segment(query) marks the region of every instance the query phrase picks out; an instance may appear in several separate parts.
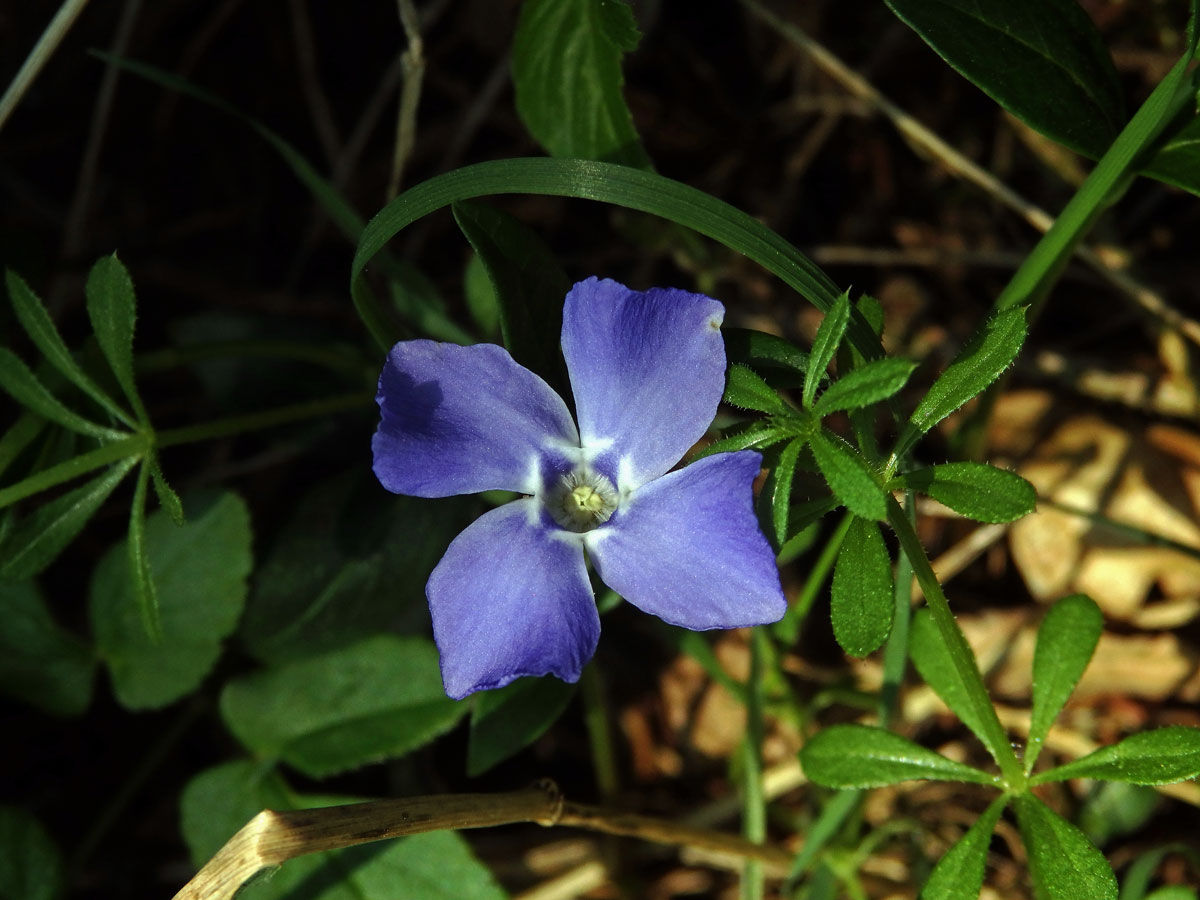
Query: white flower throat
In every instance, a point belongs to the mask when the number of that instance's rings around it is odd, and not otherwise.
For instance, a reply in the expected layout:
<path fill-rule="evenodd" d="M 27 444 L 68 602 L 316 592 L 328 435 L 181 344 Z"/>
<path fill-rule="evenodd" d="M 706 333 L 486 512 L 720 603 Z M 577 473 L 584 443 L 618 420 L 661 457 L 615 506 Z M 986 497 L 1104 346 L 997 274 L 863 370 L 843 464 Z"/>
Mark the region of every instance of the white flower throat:
<path fill-rule="evenodd" d="M 587 532 L 607 521 L 618 507 L 618 493 L 609 479 L 599 473 L 581 468 L 565 474 L 547 494 L 546 507 L 552 518 L 565 529 L 577 533 Z"/>

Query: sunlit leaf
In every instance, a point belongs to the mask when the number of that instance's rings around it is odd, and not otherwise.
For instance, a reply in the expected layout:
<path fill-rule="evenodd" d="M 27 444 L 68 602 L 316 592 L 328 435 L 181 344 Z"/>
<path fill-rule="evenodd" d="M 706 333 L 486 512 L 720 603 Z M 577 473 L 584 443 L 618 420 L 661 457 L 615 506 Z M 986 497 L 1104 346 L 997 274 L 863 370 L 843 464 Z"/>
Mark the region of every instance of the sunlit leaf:
<path fill-rule="evenodd" d="M 857 517 L 851 523 L 838 553 L 831 589 L 831 616 L 834 634 L 840 646 L 851 656 L 864 657 L 882 645 L 891 630 L 894 615 L 893 584 L 891 561 L 878 525 L 875 521 Z"/>
<path fill-rule="evenodd" d="M 821 323 L 815 336 L 803 390 L 803 404 L 806 409 L 811 407 L 821 378 L 834 358 L 849 323 L 851 307 L 848 292 L 843 292 L 827 312 Z"/>
<path fill-rule="evenodd" d="M 992 834 L 1009 800 L 1008 796 L 1001 796 L 992 802 L 986 810 L 964 835 L 940 859 L 921 891 L 919 900 L 978 900 L 984 879 L 986 859 Z"/>
<path fill-rule="evenodd" d="M 937 465 L 907 473 L 902 478 L 904 486 L 929 496 L 964 516 L 983 522 L 1000 523 L 1013 521 L 1033 511 L 1036 504 L 1036 491 L 1030 483 L 1017 474 L 985 464 L 972 462 L 956 462 Z"/>
<path fill-rule="evenodd" d="M 993 777 L 972 767 L 956 762 L 885 729 L 857 724 L 841 724 L 824 728 L 808 740 L 800 752 L 800 761 L 805 774 L 810 780 L 827 787 L 848 788 L 876 787 L 916 779 L 945 780 L 985 784 L 994 784 Z"/>
<path fill-rule="evenodd" d="M 866 519 L 879 520 L 887 518 L 886 494 L 868 463 L 845 441 L 822 428 L 817 428 L 811 435 L 810 446 L 818 466 L 834 495 L 855 515 Z"/>
<path fill-rule="evenodd" d="M 1022 839 L 1029 857 L 1029 866 L 1037 900 L 1117 900 L 1117 882 L 1105 858 L 1078 829 L 1052 811 L 1041 801 L 1030 793 L 1015 796 L 1014 802 Z"/>

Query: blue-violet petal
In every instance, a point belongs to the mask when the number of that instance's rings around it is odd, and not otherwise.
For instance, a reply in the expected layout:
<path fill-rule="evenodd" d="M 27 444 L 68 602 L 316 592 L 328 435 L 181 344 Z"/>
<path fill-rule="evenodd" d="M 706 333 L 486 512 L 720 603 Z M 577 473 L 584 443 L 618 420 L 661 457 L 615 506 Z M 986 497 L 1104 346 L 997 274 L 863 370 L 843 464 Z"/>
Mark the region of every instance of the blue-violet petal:
<path fill-rule="evenodd" d="M 516 363 L 504 348 L 489 344 L 466 346 L 422 340 L 398 342 L 390 352 L 379 380 L 377 399 L 382 417 L 372 441 L 373 470 L 386 490 L 419 497 L 441 497 L 498 489 L 533 493 L 539 488 L 544 458 L 558 448 L 578 448 L 578 434 L 566 404 L 540 377 Z"/>
<path fill-rule="evenodd" d="M 596 650 L 600 625 L 579 538 L 554 527 L 535 498 L 525 498 L 491 510 L 470 525 L 451 544 L 428 581 L 427 592 L 446 693 L 457 700 L 477 690 L 502 687 L 519 677 L 552 674 L 567 682 L 577 682 L 583 667 Z"/>
<path fill-rule="evenodd" d="M 720 329 L 725 308 L 715 299 L 677 289 L 659 288 L 637 293 L 614 281 L 591 278 L 576 284 L 565 298 L 562 345 L 576 404 L 584 449 L 608 448 L 609 463 L 602 466 L 616 476 L 620 490 L 628 491 L 667 472 L 705 432 L 714 418 L 724 387 L 725 355 Z"/>
<path fill-rule="evenodd" d="M 753 508 L 752 483 L 760 471 L 761 455 L 754 450 L 712 455 L 639 488 L 606 524 L 584 536 L 588 554 L 603 581 L 637 607 L 672 624 L 695 630 L 751 626 L 780 620 L 786 608 L 774 555 L 758 524 Z"/>

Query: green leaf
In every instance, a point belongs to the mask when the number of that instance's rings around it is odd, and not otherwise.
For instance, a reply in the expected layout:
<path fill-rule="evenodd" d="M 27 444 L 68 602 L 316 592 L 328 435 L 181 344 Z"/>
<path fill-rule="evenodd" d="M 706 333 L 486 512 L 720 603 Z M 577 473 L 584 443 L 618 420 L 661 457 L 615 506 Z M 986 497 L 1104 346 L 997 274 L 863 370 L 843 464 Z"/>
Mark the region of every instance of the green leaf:
<path fill-rule="evenodd" d="M 1023 307 L 1013 307 L 991 317 L 935 382 L 912 415 L 893 453 L 896 458 L 902 457 L 918 438 L 951 413 L 987 388 L 1012 364 L 1020 350 L 1026 334 L 1025 311 Z"/>
<path fill-rule="evenodd" d="M 85 287 L 88 314 L 101 349 L 136 416 L 143 423 L 148 421 L 148 415 L 137 390 L 133 364 L 133 342 L 136 313 L 136 302 L 132 280 L 122 263 L 114 255 L 101 258 L 91 269 Z"/>
<path fill-rule="evenodd" d="M 1103 856 L 1078 829 L 1057 815 L 1030 793 L 1013 797 L 1022 839 L 1029 856 L 1029 865 L 1036 897 L 1040 900 L 1117 900 L 1117 883 L 1112 871 Z"/>
<path fill-rule="evenodd" d="M 810 444 L 814 457 L 821 472 L 834 495 L 855 515 L 866 519 L 879 520 L 887 518 L 886 495 L 879 482 L 876 474 L 862 457 L 841 438 L 832 434 L 823 428 L 817 428 L 810 437 Z"/>
<path fill-rule="evenodd" d="M 903 485 L 933 498 L 958 513 L 981 522 L 1000 523 L 1013 521 L 1033 511 L 1036 504 L 1036 491 L 1030 483 L 1017 474 L 986 464 L 971 462 L 957 462 L 937 465 L 907 473 L 902 478 Z"/>
<path fill-rule="evenodd" d="M 801 374 L 807 373 L 809 359 L 808 354 L 781 338 L 771 334 L 746 329 L 723 327 L 722 332 L 725 344 L 727 360 L 731 363 L 738 363 L 756 368 L 782 369 Z"/>
<path fill-rule="evenodd" d="M 89 420 L 65 406 L 48 390 L 22 360 L 5 347 L 0 347 L 0 390 L 4 390 L 23 406 L 46 419 L 80 434 L 101 439 L 107 439 L 123 437 L 122 433 Z"/>
<path fill-rule="evenodd" d="M 812 411 L 821 418 L 836 412 L 863 408 L 889 398 L 903 387 L 916 366 L 914 362 L 898 358 L 885 358 L 868 361 L 843 375 L 828 388 L 816 402 Z"/>
<path fill-rule="evenodd" d="M 1191 845 L 1182 841 L 1178 841 L 1154 847 L 1139 854 L 1127 868 L 1122 880 L 1119 900 L 1150 900 L 1150 883 L 1155 872 L 1168 854 L 1180 854 L 1189 860 L 1193 866 L 1200 865 L 1200 853 Z"/>
<path fill-rule="evenodd" d="M 246 579 L 252 567 L 250 518 L 246 506 L 236 494 L 225 492 L 193 499 L 194 513 L 185 526 L 175 526 L 163 511 L 153 513 L 146 522 L 144 550 L 160 599 L 161 640 L 155 642 L 147 635 L 136 600 L 128 541 L 119 542 L 104 555 L 92 576 L 90 591 L 90 616 L 100 655 L 109 669 L 117 699 L 127 709 L 150 709 L 165 706 L 194 690 L 217 661 L 223 640 L 235 629 L 247 591 Z"/>
<path fill-rule="evenodd" d="M 221 713 L 228 727 L 246 747 L 261 757 L 280 758 L 311 777 L 322 777 L 379 760 L 401 756 L 449 730 L 467 710 L 468 704 L 447 699 L 442 686 L 436 649 L 426 638 L 380 635 L 347 647 L 264 670 L 228 683 L 221 696 Z"/>
<path fill-rule="evenodd" d="M 1095 157 L 1104 152 L 1124 123 L 1122 88 L 1112 61 L 1094 24 L 1075 0 L 939 0 L 936 4 L 919 0 L 887 0 L 888 6 L 956 70 L 1029 126 L 1073 149 Z"/>
<path fill-rule="evenodd" d="M 1102 848 L 1115 839 L 1134 834 L 1147 826 L 1161 806 L 1162 796 L 1152 787 L 1112 781 L 1104 781 L 1096 784 L 1086 797 L 1077 814 L 1077 824 L 1092 843 Z"/>
<path fill-rule="evenodd" d="M 850 304 L 849 291 L 841 294 L 827 312 L 819 327 L 814 340 L 803 390 L 803 405 L 805 409 L 811 408 L 819 382 L 836 354 L 839 345 L 846 332 L 850 317 Z"/>
<path fill-rule="evenodd" d="M 13 900 L 55 900 L 64 893 L 65 862 L 55 842 L 36 818 L 21 808 L 7 805 L 0 805 L 0 897 Z"/>
<path fill-rule="evenodd" d="M 909 649 L 910 657 L 922 679 L 932 688 L 951 710 L 982 742 L 994 759 L 998 759 L 1001 751 L 988 736 L 988 730 L 980 719 L 971 700 L 971 693 L 949 656 L 938 630 L 927 609 L 921 609 L 914 615 L 909 636 Z M 970 661 L 978 667 L 973 652 Z"/>
<path fill-rule="evenodd" d="M 1070 778 L 1091 778 L 1145 785 L 1169 784 L 1200 776 L 1200 727 L 1171 726 L 1131 735 L 1116 743 L 1099 749 L 1081 758 L 1035 776 L 1034 783 L 1064 780 Z"/>
<path fill-rule="evenodd" d="M 464 498 L 431 500 L 390 495 L 381 491 L 371 473 L 358 469 L 329 479 L 298 498 L 292 514 L 257 570 L 239 635 L 251 654 L 264 663 L 281 663 L 341 647 L 382 631 L 427 632 L 429 616 L 424 590 L 429 575 L 454 536 L 469 522 L 473 502 Z"/>
<path fill-rule="evenodd" d="M 414 835 L 385 842 L 298 857 L 265 878 L 256 879 L 237 895 L 240 900 L 394 900 L 400 895 L 406 900 L 502 900 L 506 895 L 495 882 L 489 871 L 475 859 L 467 842 L 454 832 L 443 831 Z M 353 802 L 352 798 L 297 795 L 273 768 L 249 761 L 236 761 L 207 770 L 194 777 L 184 789 L 180 805 L 182 830 L 194 864 L 198 867 L 208 860 L 227 840 L 260 811 L 267 808 L 278 810 L 304 809 Z"/>
<path fill-rule="evenodd" d="M 535 741 L 558 719 L 574 695 L 576 687 L 551 676 L 537 678 L 522 678 L 503 688 L 481 693 L 472 708 L 467 756 L 467 774 L 475 778 Z"/>
<path fill-rule="evenodd" d="M 894 612 L 893 592 L 894 588 L 890 558 L 877 522 L 856 516 L 851 523 L 838 554 L 831 587 L 831 615 L 834 634 L 840 646 L 853 657 L 865 657 L 883 644 L 891 630 Z"/>
<path fill-rule="evenodd" d="M 650 167 L 623 97 L 622 55 L 636 48 L 639 37 L 632 10 L 624 0 L 524 0 L 512 46 L 512 71 L 517 111 L 531 134 L 553 156 L 599 160 L 643 168 Z"/>
<path fill-rule="evenodd" d="M 94 662 L 91 653 L 81 640 L 60 627 L 54 620 L 33 581 L 0 582 L 0 692 L 33 705 L 53 715 L 64 716 L 78 715 L 87 708 L 91 696 Z"/>
<path fill-rule="evenodd" d="M 771 505 L 773 530 L 776 545 L 780 547 L 788 540 L 789 515 L 791 508 L 791 491 L 798 459 L 805 442 L 798 438 L 788 443 L 779 455 L 779 459 L 772 471 L 769 497 Z"/>
<path fill-rule="evenodd" d="M 129 556 L 129 569 L 135 601 L 146 633 L 153 643 L 159 642 L 162 636 L 157 594 L 145 545 L 145 526 L 146 522 L 145 505 L 150 469 L 149 462 L 144 458 L 136 481 L 134 497 L 131 505 L 127 544 Z"/>
<path fill-rule="evenodd" d="M 68 349 L 40 299 L 16 273 L 8 269 L 6 276 L 8 292 L 18 319 L 34 343 L 52 366 L 61 374 L 119 420 L 132 427 L 135 422 L 83 372 Z"/>
<path fill-rule="evenodd" d="M 501 318 L 501 310 L 497 293 L 488 270 L 478 253 L 472 253 L 467 264 L 463 278 L 463 289 L 468 311 L 483 337 L 488 340 L 500 334 Z"/>
<path fill-rule="evenodd" d="M 162 471 L 157 454 L 150 458 L 150 472 L 154 489 L 160 505 L 174 524 L 178 526 L 185 524 L 185 517 L 181 501 L 177 493 L 170 487 Z"/>
<path fill-rule="evenodd" d="M 749 423 L 707 446 L 692 457 L 693 461 L 718 453 L 750 449 L 762 450 L 795 436 L 794 432 L 772 420 L 759 419 Z"/>
<path fill-rule="evenodd" d="M 840 724 L 823 729 L 808 740 L 800 752 L 800 762 L 806 776 L 815 783 L 834 788 L 869 788 L 918 779 L 958 781 L 990 785 L 995 783 L 993 776 L 961 763 L 956 762 L 885 729 L 857 724 Z"/>
<path fill-rule="evenodd" d="M 405 260 L 395 261 L 387 257 L 383 268 L 388 276 L 387 289 L 394 308 L 401 320 L 420 333 L 433 339 L 461 344 L 474 343 L 473 337 L 449 317 L 444 300 L 433 282 L 413 264 Z M 360 307 L 359 312 L 366 322 L 368 313 Z"/>
<path fill-rule="evenodd" d="M 921 891 L 919 900 L 978 900 L 984 879 L 986 859 L 992 834 L 1009 800 L 1006 795 L 995 799 L 958 842 L 953 845 L 938 862 Z"/>
<path fill-rule="evenodd" d="M 497 160 L 458 169 L 409 188 L 380 211 L 362 232 L 351 269 L 350 290 L 357 306 L 369 302 L 370 287 L 363 276 L 367 265 L 398 232 L 425 215 L 457 201 L 498 194 L 529 194 L 573 197 L 609 203 L 659 216 L 703 234 L 759 263 L 823 311 L 831 308 L 840 292 L 824 272 L 786 240 L 749 215 L 700 190 L 647 171 L 587 160 L 527 158 Z M 847 332 L 857 348 L 869 359 L 884 355 L 878 339 L 860 315 L 852 318 Z M 390 347 L 399 336 L 376 320 L 370 327 L 380 346 Z"/>
<path fill-rule="evenodd" d="M 130 457 L 116 463 L 87 483 L 39 507 L 17 523 L 0 545 L 0 578 L 17 581 L 32 577 L 47 567 L 78 534 L 136 463 L 138 457 Z"/>
<path fill-rule="evenodd" d="M 729 367 L 723 400 L 733 406 L 778 415 L 787 415 L 795 413 L 760 376 L 747 366 L 735 363 Z"/>
<path fill-rule="evenodd" d="M 1048 611 L 1039 629 L 1033 663 L 1032 711 L 1025 756 L 1025 772 L 1032 771 L 1050 728 L 1088 665 L 1103 629 L 1103 616 L 1098 606 L 1087 596 L 1078 594 L 1060 600 Z"/>
<path fill-rule="evenodd" d="M 570 287 L 570 281 L 557 259 L 535 233 L 508 214 L 478 201 L 461 201 L 452 205 L 455 220 L 486 269 L 499 305 L 501 331 L 505 345 L 516 361 L 552 382 L 565 382 L 559 349 L 564 299 Z"/>

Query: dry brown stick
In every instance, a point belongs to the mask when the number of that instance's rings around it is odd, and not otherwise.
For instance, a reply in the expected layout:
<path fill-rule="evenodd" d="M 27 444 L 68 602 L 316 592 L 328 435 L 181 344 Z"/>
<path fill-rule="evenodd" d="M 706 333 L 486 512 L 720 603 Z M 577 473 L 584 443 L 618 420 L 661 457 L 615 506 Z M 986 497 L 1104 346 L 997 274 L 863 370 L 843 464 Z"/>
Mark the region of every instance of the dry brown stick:
<path fill-rule="evenodd" d="M 638 838 L 656 843 L 697 848 L 761 861 L 785 873 L 792 857 L 780 848 L 755 844 L 733 835 L 680 825 L 669 821 L 565 802 L 554 783 L 544 780 L 528 790 L 498 794 L 455 794 L 371 801 L 341 806 L 287 811 L 263 810 L 236 833 L 175 896 L 174 900 L 231 900 L 239 888 L 255 875 L 303 855 L 354 846 L 362 843 L 439 830 L 477 828 L 532 822 L 546 826 L 561 825 Z"/>
<path fill-rule="evenodd" d="M 1022 197 L 994 176 L 967 158 L 887 98 L 864 78 L 852 70 L 826 48 L 792 24 L 781 19 L 757 0 L 739 0 L 750 12 L 808 55 L 820 68 L 850 93 L 879 110 L 912 145 L 935 158 L 952 173 L 974 184 L 1018 214 L 1039 231 L 1046 232 L 1055 221 L 1051 215 Z M 1200 346 L 1200 324 L 1184 316 L 1168 304 L 1159 293 L 1141 284 L 1126 272 L 1113 266 L 1098 252 L 1080 243 L 1074 253 L 1142 309 Z"/>

